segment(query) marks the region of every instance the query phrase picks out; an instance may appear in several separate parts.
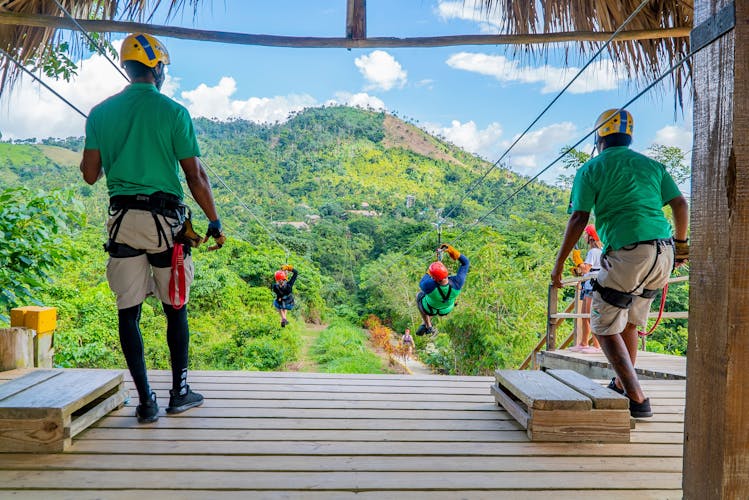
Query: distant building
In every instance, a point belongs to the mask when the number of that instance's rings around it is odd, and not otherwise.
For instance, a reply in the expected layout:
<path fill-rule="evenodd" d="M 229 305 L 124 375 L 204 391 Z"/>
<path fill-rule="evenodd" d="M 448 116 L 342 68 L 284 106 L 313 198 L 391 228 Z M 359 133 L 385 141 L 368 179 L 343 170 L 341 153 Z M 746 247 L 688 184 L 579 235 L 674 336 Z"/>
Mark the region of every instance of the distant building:
<path fill-rule="evenodd" d="M 307 223 L 310 224 L 314 224 L 320 221 L 321 220 L 321 216 L 316 214 L 308 214 L 307 216 L 306 214 Z"/>
<path fill-rule="evenodd" d="M 406 198 L 406 208 L 411 208 L 414 206 L 415 200 L 415 196 L 413 195 L 407 195 Z"/>
<path fill-rule="evenodd" d="M 357 215 L 367 217 L 377 217 L 381 214 L 373 210 L 346 210 L 346 212 L 353 215 Z"/>
<path fill-rule="evenodd" d="M 286 226 L 290 226 L 296 229 L 301 230 L 309 230 L 310 228 L 308 224 L 304 222 L 298 221 L 275 221 L 271 223 L 276 227 Z"/>
<path fill-rule="evenodd" d="M 368 209 L 370 207 L 369 203 L 366 202 L 362 202 L 361 204 L 361 208 L 364 209 Z"/>

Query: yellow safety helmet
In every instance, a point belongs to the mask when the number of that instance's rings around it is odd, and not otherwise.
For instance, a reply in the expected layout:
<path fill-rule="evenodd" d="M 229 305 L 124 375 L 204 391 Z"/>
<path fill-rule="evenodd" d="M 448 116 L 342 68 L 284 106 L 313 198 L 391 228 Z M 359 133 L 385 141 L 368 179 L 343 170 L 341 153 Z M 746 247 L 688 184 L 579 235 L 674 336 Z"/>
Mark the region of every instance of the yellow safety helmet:
<path fill-rule="evenodd" d="M 609 109 L 600 114 L 595 124 L 597 137 L 603 137 L 617 133 L 622 133 L 633 136 L 633 117 L 627 110 Z"/>
<path fill-rule="evenodd" d="M 169 54 L 166 48 L 159 40 L 152 36 L 144 33 L 135 33 L 126 37 L 122 44 L 120 54 L 120 60 L 122 65 L 125 61 L 136 61 L 143 64 L 148 67 L 153 68 L 160 62 L 166 65 L 170 64 L 170 59 Z"/>

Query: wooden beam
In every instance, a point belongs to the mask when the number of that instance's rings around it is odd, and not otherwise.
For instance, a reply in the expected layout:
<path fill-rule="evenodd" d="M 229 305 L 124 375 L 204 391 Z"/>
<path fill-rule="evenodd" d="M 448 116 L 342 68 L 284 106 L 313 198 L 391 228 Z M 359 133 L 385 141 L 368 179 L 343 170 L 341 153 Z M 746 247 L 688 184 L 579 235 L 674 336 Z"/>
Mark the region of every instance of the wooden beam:
<path fill-rule="evenodd" d="M 683 488 L 686 499 L 728 499 L 749 498 L 749 373 L 746 366 L 749 355 L 749 276 L 746 271 L 749 258 L 749 89 L 749 1 L 735 1 L 736 28 L 714 41 L 693 59 L 694 114 L 694 133 L 691 222 L 690 311 L 688 353 Z M 695 27 L 707 20 L 730 2 L 726 0 L 695 0 Z"/>
<path fill-rule="evenodd" d="M 605 42 L 611 36 L 612 32 L 563 32 L 525 35 L 464 35 L 402 38 L 382 37 L 357 39 L 326 37 L 299 37 L 214 31 L 130 22 L 78 20 L 82 27 L 90 32 L 117 33 L 147 32 L 154 35 L 174 38 L 234 44 L 302 48 L 383 48 L 406 47 L 428 47 L 474 45 L 546 44 L 565 42 Z M 20 25 L 47 28 L 77 30 L 72 20 L 61 17 L 12 13 L 13 12 L 0 12 L 0 25 Z M 679 28 L 625 31 L 619 34 L 616 39 L 621 41 L 688 37 L 690 30 L 689 26 Z"/>
<path fill-rule="evenodd" d="M 366 0 L 347 0 L 347 13 L 346 38 L 356 40 L 366 39 Z"/>

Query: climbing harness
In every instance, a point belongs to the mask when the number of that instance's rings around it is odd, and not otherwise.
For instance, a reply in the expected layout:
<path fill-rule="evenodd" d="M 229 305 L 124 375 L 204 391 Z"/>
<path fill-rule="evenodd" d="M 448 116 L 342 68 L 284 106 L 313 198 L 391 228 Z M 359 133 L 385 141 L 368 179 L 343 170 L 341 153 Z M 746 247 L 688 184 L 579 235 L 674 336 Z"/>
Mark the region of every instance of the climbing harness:
<path fill-rule="evenodd" d="M 673 245 L 673 238 L 656 239 L 638 242 L 632 245 L 623 247 L 624 249 L 631 250 L 642 244 L 654 244 L 656 247 L 656 254 L 652 265 L 650 269 L 637 286 L 628 292 L 625 292 L 600 285 L 597 279 L 592 279 L 593 290 L 598 291 L 604 301 L 621 309 L 630 309 L 634 297 L 633 293 L 649 278 L 656 266 L 658 258 L 662 251 L 661 246 L 666 244 Z M 645 298 L 654 298 L 657 294 L 658 290 L 644 289 L 638 296 Z"/>
<path fill-rule="evenodd" d="M 191 226 L 191 210 L 179 200 L 176 196 L 161 192 L 157 192 L 150 195 L 115 195 L 110 200 L 109 215 L 115 218 L 110 228 L 108 241 L 104 244 L 104 248 L 112 258 L 127 258 L 146 254 L 149 263 L 156 268 L 170 268 L 169 299 L 175 310 L 182 309 L 186 301 L 186 274 L 184 264 L 185 256 L 190 254 L 191 248 L 199 245 L 201 239 Z M 145 250 L 133 248 L 129 245 L 116 241 L 123 219 L 129 210 L 141 210 L 150 212 L 153 218 L 158 238 L 157 246 L 166 245 L 167 249 L 160 253 L 147 254 Z M 172 238 L 168 237 L 164 224 L 168 229 Z M 175 233 L 177 227 L 181 228 Z"/>

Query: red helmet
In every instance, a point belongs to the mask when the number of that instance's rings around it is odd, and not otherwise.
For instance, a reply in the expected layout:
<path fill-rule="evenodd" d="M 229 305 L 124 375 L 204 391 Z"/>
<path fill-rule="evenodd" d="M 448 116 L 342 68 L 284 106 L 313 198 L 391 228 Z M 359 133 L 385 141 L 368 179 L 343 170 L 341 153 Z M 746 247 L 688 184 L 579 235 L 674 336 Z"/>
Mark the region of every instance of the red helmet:
<path fill-rule="evenodd" d="M 286 272 L 278 270 L 280 271 L 276 271 L 274 276 L 276 282 L 285 281 L 287 278 Z"/>
<path fill-rule="evenodd" d="M 444 264 L 440 261 L 436 261 L 429 265 L 428 274 L 436 281 L 441 281 L 448 277 L 448 270 Z"/>
<path fill-rule="evenodd" d="M 594 225 L 590 224 L 584 228 L 585 233 L 596 241 L 600 241 L 600 239 L 598 235 Z"/>

